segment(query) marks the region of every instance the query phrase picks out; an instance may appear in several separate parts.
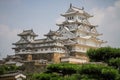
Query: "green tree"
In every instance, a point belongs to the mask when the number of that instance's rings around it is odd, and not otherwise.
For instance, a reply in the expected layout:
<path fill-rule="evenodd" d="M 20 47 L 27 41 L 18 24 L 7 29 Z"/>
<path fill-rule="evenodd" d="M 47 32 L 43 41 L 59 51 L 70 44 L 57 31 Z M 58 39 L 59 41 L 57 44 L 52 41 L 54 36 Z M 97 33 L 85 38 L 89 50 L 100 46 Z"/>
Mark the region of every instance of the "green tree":
<path fill-rule="evenodd" d="M 2 65 L 0 67 L 0 75 L 4 74 L 6 72 L 5 67 L 6 66 Z"/>
<path fill-rule="evenodd" d="M 87 55 L 89 56 L 90 60 L 90 61 L 97 62 L 102 62 L 106 63 L 110 66 L 112 66 L 120 71 L 120 48 L 115 48 L 107 47 L 103 47 L 101 48 L 95 49 L 91 49 L 87 51 Z"/>
<path fill-rule="evenodd" d="M 117 70 L 109 66 L 101 64 L 85 64 L 81 65 L 73 64 L 50 64 L 52 65 L 48 65 L 47 70 L 48 71 L 44 71 L 46 72 L 40 74 L 38 73 L 39 74 L 34 74 L 32 80 L 119 80 L 119 74 Z M 74 73 L 73 71 L 74 69 Z M 57 70 L 54 70 L 55 69 Z M 61 71 L 63 72 L 60 72 Z"/>
<path fill-rule="evenodd" d="M 61 74 L 64 76 L 65 75 L 70 75 L 76 73 L 77 69 L 81 67 L 78 65 L 65 63 L 60 63 L 62 64 L 54 64 L 48 65 L 47 70 L 47 72 L 51 73 L 54 72 Z"/>
<path fill-rule="evenodd" d="M 109 60 L 109 65 L 114 67 L 119 70 L 120 73 L 120 58 L 113 58 Z"/>
<path fill-rule="evenodd" d="M 19 67 L 18 67 L 14 65 L 0 65 L 0 74 L 3 74 L 11 72 L 17 72 L 15 71 L 19 70 Z"/>
<path fill-rule="evenodd" d="M 79 70 L 79 74 L 81 74 L 81 76 L 84 80 L 84 77 L 86 80 L 86 78 L 98 80 L 112 80 L 110 79 L 115 80 L 116 80 L 119 74 L 117 70 L 109 66 L 101 64 L 85 64 L 81 66 L 83 67 Z"/>

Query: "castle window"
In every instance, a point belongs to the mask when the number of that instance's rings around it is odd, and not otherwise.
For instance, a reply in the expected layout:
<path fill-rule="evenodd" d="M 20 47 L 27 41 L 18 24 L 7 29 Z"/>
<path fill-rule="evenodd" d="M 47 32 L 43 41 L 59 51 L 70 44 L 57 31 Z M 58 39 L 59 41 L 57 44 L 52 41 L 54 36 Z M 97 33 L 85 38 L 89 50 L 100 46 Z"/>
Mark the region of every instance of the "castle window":
<path fill-rule="evenodd" d="M 51 47 L 50 50 L 53 50 Z"/>
<path fill-rule="evenodd" d="M 69 19 L 67 20 L 70 20 L 75 19 L 73 18 L 75 17 L 71 16 L 67 18 Z"/>
<path fill-rule="evenodd" d="M 83 20 L 84 18 L 80 16 L 78 16 L 78 19 Z"/>
<path fill-rule="evenodd" d="M 66 33 L 65 31 L 64 33 Z"/>
<path fill-rule="evenodd" d="M 68 19 L 69 21 L 69 16 Z"/>
<path fill-rule="evenodd" d="M 22 50 L 23 53 L 25 50 Z"/>
<path fill-rule="evenodd" d="M 73 16 L 70 18 L 73 19 Z"/>
<path fill-rule="evenodd" d="M 37 52 L 39 50 L 36 49 L 35 51 Z"/>

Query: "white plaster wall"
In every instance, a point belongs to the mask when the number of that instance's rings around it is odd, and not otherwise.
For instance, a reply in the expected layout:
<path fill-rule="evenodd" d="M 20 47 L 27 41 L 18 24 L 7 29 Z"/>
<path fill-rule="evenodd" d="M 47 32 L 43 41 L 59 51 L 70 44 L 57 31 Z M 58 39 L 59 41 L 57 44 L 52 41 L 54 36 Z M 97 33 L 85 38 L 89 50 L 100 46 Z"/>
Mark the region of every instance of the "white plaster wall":
<path fill-rule="evenodd" d="M 96 47 L 96 42 L 92 40 L 87 40 L 86 44 L 90 46 L 92 46 Z"/>

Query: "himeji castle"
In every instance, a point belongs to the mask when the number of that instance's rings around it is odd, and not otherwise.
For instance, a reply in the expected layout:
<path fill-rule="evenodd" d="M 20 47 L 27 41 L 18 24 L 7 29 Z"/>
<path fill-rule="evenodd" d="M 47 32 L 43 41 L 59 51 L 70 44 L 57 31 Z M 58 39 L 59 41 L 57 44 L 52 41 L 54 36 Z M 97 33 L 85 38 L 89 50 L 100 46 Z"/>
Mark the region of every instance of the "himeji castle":
<path fill-rule="evenodd" d="M 59 26 L 58 30 L 54 31 L 50 30 L 49 32 L 44 35 L 46 37 L 42 39 L 36 39 L 36 38 L 38 35 L 32 30 L 23 30 L 23 32 L 17 35 L 20 37 L 20 40 L 15 43 L 12 44 L 16 46 L 13 48 L 15 52 L 15 55 L 19 56 L 24 60 L 47 60 L 48 62 L 55 63 L 66 62 L 71 63 L 75 63 L 79 64 L 80 63 L 84 63 L 89 62 L 89 58 L 86 55 L 86 51 L 90 49 L 90 48 L 94 48 L 95 49 L 101 47 L 102 44 L 106 42 L 97 38 L 101 35 L 103 34 L 99 34 L 96 29 L 96 25 L 92 25 L 88 20 L 89 18 L 94 17 L 85 11 L 84 12 L 84 8 L 78 8 L 71 5 L 73 4 L 70 4 L 70 6 L 68 10 L 64 13 L 60 15 L 66 19 L 61 23 L 57 24 L 57 26 Z"/>

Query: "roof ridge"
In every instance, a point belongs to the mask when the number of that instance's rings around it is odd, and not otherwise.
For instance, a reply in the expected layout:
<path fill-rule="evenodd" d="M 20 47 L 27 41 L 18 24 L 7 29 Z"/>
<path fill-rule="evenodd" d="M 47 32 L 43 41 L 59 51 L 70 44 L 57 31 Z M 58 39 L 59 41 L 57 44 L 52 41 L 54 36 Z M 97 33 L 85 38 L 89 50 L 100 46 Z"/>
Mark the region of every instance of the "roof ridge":
<path fill-rule="evenodd" d="M 75 9 L 83 10 L 83 7 L 82 9 L 74 6 L 71 7 L 73 8 L 77 8 Z"/>

